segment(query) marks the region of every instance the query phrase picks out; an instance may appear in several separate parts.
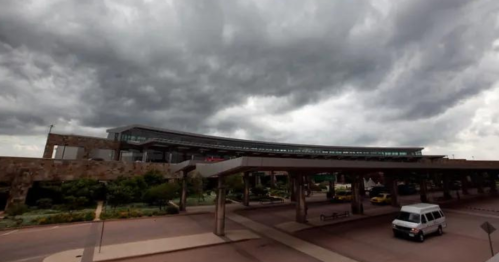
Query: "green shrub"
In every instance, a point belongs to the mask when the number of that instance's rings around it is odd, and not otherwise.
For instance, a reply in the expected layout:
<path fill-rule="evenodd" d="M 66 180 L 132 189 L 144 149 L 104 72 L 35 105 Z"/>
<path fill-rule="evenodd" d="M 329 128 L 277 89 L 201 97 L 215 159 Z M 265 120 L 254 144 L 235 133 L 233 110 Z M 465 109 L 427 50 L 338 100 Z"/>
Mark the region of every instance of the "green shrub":
<path fill-rule="evenodd" d="M 84 216 L 84 220 L 87 221 L 93 221 L 95 218 L 95 213 L 93 212 L 86 212 Z"/>
<path fill-rule="evenodd" d="M 24 204 L 11 204 L 6 211 L 7 214 L 15 218 L 16 216 L 21 215 L 27 212 L 28 212 L 29 208 Z"/>
<path fill-rule="evenodd" d="M 169 214 L 177 214 L 179 213 L 179 209 L 177 207 L 169 206 L 166 209 L 166 213 Z"/>
<path fill-rule="evenodd" d="M 95 217 L 95 213 L 93 212 L 84 212 L 80 213 L 65 213 L 59 214 L 43 217 L 41 217 L 37 219 L 37 223 L 41 225 L 49 224 L 53 224 L 66 223 L 73 222 L 92 221 Z"/>
<path fill-rule="evenodd" d="M 48 209 L 52 207 L 53 203 L 52 199 L 48 198 L 43 198 L 38 200 L 37 199 L 36 203 L 38 207 L 38 208 L 43 209 Z"/>

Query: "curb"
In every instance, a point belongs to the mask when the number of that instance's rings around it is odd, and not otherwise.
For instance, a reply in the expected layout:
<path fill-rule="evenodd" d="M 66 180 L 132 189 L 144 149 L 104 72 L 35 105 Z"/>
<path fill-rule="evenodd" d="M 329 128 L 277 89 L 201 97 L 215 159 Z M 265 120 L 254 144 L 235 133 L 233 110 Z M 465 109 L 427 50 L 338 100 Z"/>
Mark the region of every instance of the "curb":
<path fill-rule="evenodd" d="M 392 212 L 383 214 L 373 215 L 370 216 L 364 215 L 358 219 L 345 220 L 337 222 L 337 223 L 314 226 L 310 227 L 312 228 L 306 228 L 299 230 L 298 230 L 294 232 L 290 234 L 292 234 L 303 231 L 315 229 L 330 226 L 334 226 L 341 225 L 349 223 L 361 221 L 369 219 L 374 218 L 392 215 L 397 213 L 400 211 L 396 211 Z M 289 232 L 282 231 L 284 232 L 289 234 Z M 306 223 L 306 225 L 311 225 L 307 223 Z M 281 229 L 276 228 L 279 230 Z"/>
<path fill-rule="evenodd" d="M 243 240 L 229 241 L 228 241 L 220 243 L 216 243 L 202 246 L 192 247 L 183 248 L 175 250 L 168 251 L 164 251 L 147 254 L 139 255 L 133 255 L 128 257 L 118 258 L 103 260 L 99 260 L 99 262 L 116 261 L 121 261 L 126 259 L 135 258 L 147 257 L 161 254 L 165 254 L 190 250 L 202 248 L 204 248 L 216 246 L 227 244 L 237 243 L 240 242 L 252 240 L 253 239 L 241 239 Z"/>
<path fill-rule="evenodd" d="M 35 225 L 16 227 L 8 228 L 4 228 L 0 229 L 0 232 L 4 231 L 25 229 L 36 228 L 52 227 L 57 226 L 73 225 L 84 224 L 100 223 L 105 221 L 105 222 L 128 221 L 132 220 L 151 219 L 166 217 L 186 216 L 195 215 L 205 214 L 209 214 L 211 212 L 205 211 L 198 211 L 200 212 L 174 214 L 159 216 L 155 216 L 147 217 L 149 216 L 142 217 L 117 219 L 110 219 L 95 221 L 84 221 L 76 222 L 62 223 L 58 223 L 43 225 Z"/>

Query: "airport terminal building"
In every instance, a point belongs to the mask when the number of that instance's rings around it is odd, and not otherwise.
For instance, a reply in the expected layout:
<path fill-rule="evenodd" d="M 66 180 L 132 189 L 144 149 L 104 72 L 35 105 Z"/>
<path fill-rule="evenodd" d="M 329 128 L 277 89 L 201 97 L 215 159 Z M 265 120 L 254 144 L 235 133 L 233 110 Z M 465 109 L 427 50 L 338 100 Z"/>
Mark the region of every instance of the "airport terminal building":
<path fill-rule="evenodd" d="M 139 125 L 131 125 L 109 129 L 107 138 L 88 137 L 72 135 L 49 134 L 43 158 L 70 159 L 83 159 L 118 160 L 128 162 L 150 162 L 177 163 L 187 160 L 217 161 L 245 156 L 322 159 L 361 160 L 408 162 L 416 162 L 441 158 L 445 156 L 431 156 L 422 154 L 423 147 L 351 147 L 314 145 L 268 142 L 229 138 L 205 135 Z"/>

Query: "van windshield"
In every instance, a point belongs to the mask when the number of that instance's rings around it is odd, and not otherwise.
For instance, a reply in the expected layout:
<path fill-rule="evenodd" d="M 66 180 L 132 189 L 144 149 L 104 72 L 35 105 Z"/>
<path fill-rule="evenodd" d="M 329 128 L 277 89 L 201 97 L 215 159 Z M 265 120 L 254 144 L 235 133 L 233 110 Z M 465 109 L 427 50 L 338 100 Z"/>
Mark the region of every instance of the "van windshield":
<path fill-rule="evenodd" d="M 411 213 L 407 212 L 400 212 L 400 213 L 397 219 L 400 220 L 415 223 L 420 223 L 420 214 Z"/>

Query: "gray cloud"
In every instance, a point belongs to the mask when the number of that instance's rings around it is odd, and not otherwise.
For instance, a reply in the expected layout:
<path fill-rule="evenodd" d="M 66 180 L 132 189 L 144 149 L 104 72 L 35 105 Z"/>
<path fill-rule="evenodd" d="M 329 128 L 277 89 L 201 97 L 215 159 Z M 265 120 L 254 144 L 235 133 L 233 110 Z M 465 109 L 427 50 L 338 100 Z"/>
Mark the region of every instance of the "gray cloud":
<path fill-rule="evenodd" d="M 281 101 L 277 106 L 269 106 L 268 114 L 279 115 L 352 91 L 359 93 L 358 101 L 374 119 L 405 128 L 405 120 L 422 120 L 435 118 L 470 98 L 490 88 L 496 80 L 481 73 L 481 59 L 492 50 L 492 43 L 498 36 L 498 30 L 492 30 L 489 25 L 494 25 L 499 5 L 496 1 L 432 1 L 408 0 L 386 9 L 380 9 L 368 1 L 275 1 L 271 4 L 249 1 L 181 1 L 149 3 L 137 1 L 120 1 L 106 4 L 99 1 L 24 2 L 11 0 L 3 2 L 0 12 L 0 76 L 2 80 L 0 98 L 0 134 L 30 135 L 45 131 L 42 127 L 55 123 L 77 122 L 79 126 L 101 128 L 138 123 L 199 132 L 221 132 L 230 133 L 242 128 L 259 140 L 286 139 L 285 135 L 241 118 L 224 119 L 214 126 L 205 120 L 222 110 L 244 104 L 249 97 L 275 97 Z M 359 129 L 348 142 L 358 144 L 388 141 Z M 414 138 L 401 138 L 399 143 L 432 143 L 440 138 L 417 134 Z"/>

